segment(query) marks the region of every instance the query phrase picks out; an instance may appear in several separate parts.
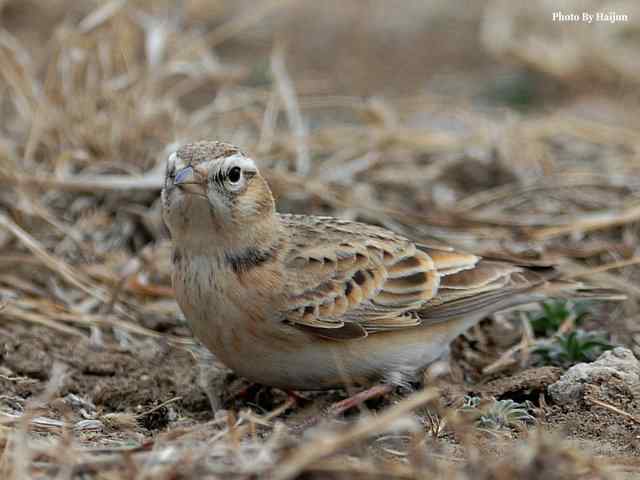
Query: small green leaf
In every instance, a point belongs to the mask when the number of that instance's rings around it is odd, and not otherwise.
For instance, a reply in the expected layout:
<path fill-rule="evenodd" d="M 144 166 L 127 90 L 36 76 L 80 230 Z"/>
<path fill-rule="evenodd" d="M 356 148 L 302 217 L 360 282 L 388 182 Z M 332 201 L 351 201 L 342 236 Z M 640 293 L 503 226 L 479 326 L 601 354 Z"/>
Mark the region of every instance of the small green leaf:
<path fill-rule="evenodd" d="M 586 331 L 579 329 L 568 333 L 557 335 L 552 338 L 539 341 L 532 352 L 539 358 L 536 363 L 544 365 L 555 365 L 564 367 L 568 367 L 577 363 L 593 361 L 605 351 L 615 347 L 609 341 L 605 333 L 596 331 Z"/>

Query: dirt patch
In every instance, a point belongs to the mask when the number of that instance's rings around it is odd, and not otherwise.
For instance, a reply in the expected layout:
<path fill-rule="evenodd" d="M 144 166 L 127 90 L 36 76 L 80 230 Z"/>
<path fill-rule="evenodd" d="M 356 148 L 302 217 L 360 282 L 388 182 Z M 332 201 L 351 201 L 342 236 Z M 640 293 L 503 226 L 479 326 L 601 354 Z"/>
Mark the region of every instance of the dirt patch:
<path fill-rule="evenodd" d="M 73 341 L 62 335 L 51 335 L 47 329 L 14 324 L 4 326 L 0 334 L 3 338 L 0 348 L 0 363 L 4 371 L 0 384 L 7 395 L 13 395 L 27 399 L 42 393 L 49 379 L 52 364 L 59 362 L 65 366 L 65 374 L 58 391 L 61 397 L 71 394 L 76 395 L 95 405 L 100 411 L 138 413 L 177 396 L 182 397 L 178 405 L 182 413 L 205 420 L 212 415 L 210 404 L 206 394 L 198 385 L 198 368 L 193 356 L 184 349 L 155 345 L 152 349 L 150 344 L 125 349 L 109 345 L 97 348 L 84 338 Z M 13 377 L 26 377 L 21 380 L 14 381 L 6 379 Z"/>
<path fill-rule="evenodd" d="M 557 367 L 541 367 L 524 370 L 506 378 L 500 378 L 475 387 L 470 387 L 468 393 L 494 397 L 498 399 L 503 399 L 507 398 L 519 402 L 529 400 L 537 403 L 539 399 L 540 395 L 544 395 L 547 387 L 558 380 L 562 373 L 562 369 Z"/>
<path fill-rule="evenodd" d="M 614 377 L 609 377 L 605 383 L 592 384 L 585 387 L 585 399 L 566 405 L 551 405 L 545 410 L 544 423 L 554 429 L 561 431 L 573 439 L 593 441 L 596 453 L 603 455 L 610 455 L 612 451 L 619 455 L 640 455 L 640 424 L 635 423 L 624 416 L 602 407 L 588 400 L 594 399 L 615 407 L 640 419 L 640 402 L 637 397 L 622 380 Z"/>
<path fill-rule="evenodd" d="M 146 341 L 143 354 L 133 348 L 122 348 L 109 343 L 99 350 L 87 340 L 71 341 L 64 335 L 50 336 L 45 328 L 14 323 L 4 325 L 1 331 L 3 338 L 0 353 L 1 376 L 0 385 L 4 393 L 3 406 L 20 413 L 27 401 L 41 396 L 50 380 L 51 366 L 57 361 L 66 367 L 57 394 L 39 414 L 73 423 L 87 420 L 87 410 L 95 409 L 95 415 L 88 415 L 104 421 L 104 414 L 129 414 L 135 417 L 125 430 L 132 432 L 124 436 L 119 425 L 105 424 L 101 430 L 83 437 L 85 442 L 96 445 L 131 441 L 131 433 L 151 439 L 159 433 L 199 422 L 211 421 L 214 417 L 209 399 L 199 378 L 199 364 L 191 353 L 183 348 L 171 347 Z M 441 406 L 460 406 L 465 395 L 509 399 L 519 402 L 530 400 L 537 404 L 536 413 L 539 426 L 549 431 L 561 433 L 577 441 L 584 441 L 595 454 L 622 457 L 640 454 L 640 428 L 623 417 L 586 401 L 564 406 L 539 402 L 547 386 L 558 380 L 563 370 L 556 367 L 543 367 L 526 370 L 479 385 L 452 383 L 441 385 Z M 223 406 L 239 412 L 248 407 L 258 412 L 270 412 L 287 402 L 287 393 L 248 383 L 229 374 L 223 384 L 227 400 Z M 345 397 L 345 392 L 337 390 L 330 392 L 305 392 L 280 418 L 295 430 L 311 416 L 318 415 L 330 404 Z M 613 380 L 605 384 L 589 386 L 589 395 L 640 417 L 640 408 L 631 391 L 624 384 Z M 436 443 L 438 451 L 460 451 L 460 437 L 445 428 Z M 386 398 L 368 402 L 367 410 L 381 411 L 406 397 L 407 391 L 398 391 Z M 408 447 L 402 437 L 385 443 L 376 442 L 370 447 L 383 452 Z M 491 438 L 476 437 L 475 446 L 498 454 L 502 450 L 492 443 Z M 354 422 L 360 415 L 357 410 L 348 413 L 344 420 Z M 513 430 L 509 436 L 514 438 L 520 437 L 524 431 Z M 421 422 L 428 424 L 431 420 L 427 417 L 419 416 Z M 168 406 L 155 407 L 175 398 Z"/>

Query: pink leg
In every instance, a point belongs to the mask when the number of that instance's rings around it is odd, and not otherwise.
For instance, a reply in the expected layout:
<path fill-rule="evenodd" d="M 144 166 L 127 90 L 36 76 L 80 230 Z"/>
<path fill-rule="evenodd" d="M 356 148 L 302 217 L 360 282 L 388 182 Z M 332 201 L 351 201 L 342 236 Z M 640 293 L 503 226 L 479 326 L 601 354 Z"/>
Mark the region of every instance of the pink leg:
<path fill-rule="evenodd" d="M 304 396 L 293 390 L 284 390 L 287 395 L 288 399 L 294 401 L 294 404 L 299 406 L 303 404 L 308 401 L 308 399 L 304 397 Z"/>
<path fill-rule="evenodd" d="M 350 397 L 341 401 L 337 402 L 330 406 L 327 412 L 329 416 L 337 416 L 354 407 L 361 405 L 367 400 L 383 396 L 389 393 L 393 390 L 393 386 L 386 384 L 380 384 L 369 388 Z"/>
<path fill-rule="evenodd" d="M 300 432 L 319 423 L 323 419 L 335 417 L 354 407 L 358 406 L 370 399 L 382 396 L 391 392 L 393 389 L 392 385 L 380 384 L 358 393 L 348 398 L 333 404 L 322 414 L 314 415 L 308 418 L 301 423 L 293 427 L 292 430 Z"/>

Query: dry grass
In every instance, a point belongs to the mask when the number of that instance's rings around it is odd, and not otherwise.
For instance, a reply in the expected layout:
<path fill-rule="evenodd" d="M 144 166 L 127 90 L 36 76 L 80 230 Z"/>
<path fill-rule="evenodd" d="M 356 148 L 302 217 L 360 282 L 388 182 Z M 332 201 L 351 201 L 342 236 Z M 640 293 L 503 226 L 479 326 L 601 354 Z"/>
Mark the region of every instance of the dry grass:
<path fill-rule="evenodd" d="M 158 200 L 165 159 L 176 144 L 198 139 L 221 139 L 240 145 L 257 157 L 279 200 L 279 209 L 294 212 L 323 213 L 380 224 L 426 243 L 442 240 L 485 254 L 500 250 L 535 262 L 557 262 L 574 275 L 627 292 L 629 301 L 617 308 L 609 305 L 598 314 L 615 339 L 638 351 L 640 172 L 636 65 L 621 62 L 620 52 L 629 52 L 627 43 L 610 42 L 579 63 L 560 70 L 557 57 L 582 44 L 583 30 L 565 32 L 556 56 L 535 56 L 519 37 L 495 38 L 530 13 L 489 2 L 482 21 L 484 43 L 517 66 L 472 63 L 480 18 L 456 17 L 446 2 L 407 2 L 406 7 L 386 16 L 384 2 L 360 0 L 342 10 L 338 19 L 330 1 L 325 7 L 308 2 L 265 0 L 254 8 L 243 2 L 174 1 L 38 2 L 39 16 L 26 13 L 36 2 L 0 1 L 0 478 L 249 478 L 268 472 L 274 478 L 610 478 L 637 470 L 637 444 L 594 461 L 568 442 L 545 432 L 566 427 L 542 423 L 505 434 L 484 434 L 460 415 L 454 399 L 437 390 L 422 390 L 353 422 L 329 421 L 303 432 L 295 428 L 313 406 L 301 409 L 271 391 L 268 399 L 227 400 L 227 409 L 212 415 L 199 388 L 169 376 L 144 397 L 143 379 L 116 399 L 109 375 L 126 377 L 130 364 L 139 372 L 175 367 L 158 365 L 158 358 L 175 359 L 177 372 L 198 370 L 191 353 L 195 347 L 175 305 L 169 280 L 169 251 Z M 494 326 L 478 328 L 453 352 L 472 392 L 473 382 L 516 373 L 529 366 L 530 330 L 507 327 L 509 345 L 495 341 Z M 506 67 L 526 73 L 525 84 L 543 72 L 541 100 L 522 112 L 488 99 L 482 85 L 497 85 Z M 437 67 L 450 35 L 435 28 L 440 18 L 471 39 L 448 59 L 455 71 L 441 77 Z M 433 44 L 416 65 L 400 67 L 409 45 Z M 303 27 L 316 18 L 328 47 L 319 48 Z M 638 416 L 596 398 L 593 404 L 634 423 Z M 402 95 L 374 90 L 381 82 L 392 86 L 395 76 Z M 336 393 L 311 396 L 311 404 L 328 402 Z M 510 324 L 506 316 L 498 316 L 495 326 Z M 373 94 L 366 98 L 343 91 Z"/>

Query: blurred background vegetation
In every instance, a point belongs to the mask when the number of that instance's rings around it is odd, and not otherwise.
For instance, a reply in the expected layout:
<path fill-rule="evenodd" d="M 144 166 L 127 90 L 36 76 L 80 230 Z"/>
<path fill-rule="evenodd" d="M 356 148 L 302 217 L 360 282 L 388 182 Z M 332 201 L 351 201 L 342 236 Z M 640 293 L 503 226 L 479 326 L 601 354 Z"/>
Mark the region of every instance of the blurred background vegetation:
<path fill-rule="evenodd" d="M 453 345 L 458 381 L 496 381 L 535 366 L 555 369 L 593 358 L 618 343 L 640 352 L 638 241 L 640 213 L 640 4 L 636 1 L 566 0 L 562 1 L 330 0 L 128 0 L 0 0 L 0 303 L 0 384 L 13 400 L 2 403 L 2 415 L 25 413 L 30 398 L 40 398 L 48 434 L 61 439 L 60 418 L 102 421 L 98 435 L 76 430 L 89 445 L 154 438 L 160 430 L 186 420 L 193 424 L 212 417 L 190 353 L 191 340 L 171 294 L 169 247 L 158 201 L 166 156 L 182 142 L 211 138 L 235 143 L 256 158 L 275 191 L 280 211 L 334 215 L 379 224 L 424 242 L 442 240 L 482 254 L 560 264 L 570 275 L 626 292 L 630 300 L 621 305 L 584 306 L 564 303 L 535 307 L 516 321 L 501 314 Z M 619 416 L 606 417 L 613 429 L 600 438 L 601 423 L 586 404 L 566 410 L 537 403 L 539 422 L 573 431 L 580 439 L 598 437 L 619 456 L 637 451 L 637 436 Z M 234 473 L 270 468 L 291 445 L 281 439 L 267 444 L 256 438 L 236 448 L 268 449 L 270 458 L 251 466 L 225 454 L 226 442 L 238 440 L 215 430 L 216 453 Z M 537 439 L 533 444 L 558 472 L 601 472 L 590 461 Z M 502 397 L 483 424 L 520 431 L 534 410 Z M 543 473 L 546 463 L 508 462 L 487 466 L 471 455 L 470 478 L 493 478 L 494 467 L 526 479 L 525 472 Z M 628 22 L 553 22 L 553 12 L 604 12 L 628 15 Z M 180 400 L 140 422 L 140 406 L 152 407 L 179 395 Z M 428 418 L 439 441 L 445 421 L 429 412 Z M 56 360 L 66 360 L 67 374 L 58 378 L 49 371 Z M 58 396 L 75 407 L 63 414 L 50 405 Z M 640 404 L 631 400 L 616 405 L 637 416 Z M 459 437 L 451 433 L 449 453 L 459 455 Z M 0 429 L 0 446 L 11 444 L 9 430 Z M 22 461 L 3 463 L 15 477 Z M 69 395 L 82 396 L 85 418 Z M 128 415 L 130 422 L 115 424 L 111 414 Z M 477 396 L 466 406 L 481 414 Z M 52 462 L 49 449 L 31 447 Z M 602 402 L 621 398 L 602 393 Z"/>

